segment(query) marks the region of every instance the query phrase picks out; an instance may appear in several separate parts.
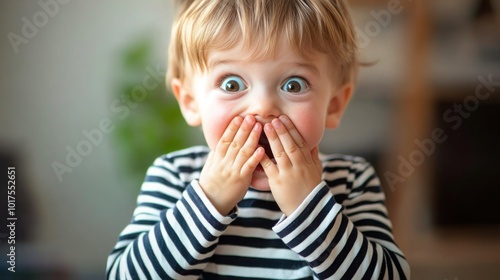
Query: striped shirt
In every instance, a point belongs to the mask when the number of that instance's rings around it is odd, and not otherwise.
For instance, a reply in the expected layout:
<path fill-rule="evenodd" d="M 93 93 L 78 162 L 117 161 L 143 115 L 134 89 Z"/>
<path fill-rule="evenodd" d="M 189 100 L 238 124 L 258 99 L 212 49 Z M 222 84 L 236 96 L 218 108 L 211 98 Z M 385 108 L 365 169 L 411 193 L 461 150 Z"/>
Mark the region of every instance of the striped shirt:
<path fill-rule="evenodd" d="M 137 200 L 137 205 L 130 223 L 121 233 L 117 242 L 107 261 L 107 279 L 405 279 L 409 278 L 409 266 L 404 256 L 395 243 L 379 180 L 370 164 L 360 157 L 337 155 L 322 156 L 323 168 L 323 180 L 290 216 L 284 217 L 271 193 L 249 189 L 244 198 L 228 216 L 222 216 L 208 200 L 197 181 L 210 149 L 203 146 L 196 146 L 159 157 L 149 169 Z"/>

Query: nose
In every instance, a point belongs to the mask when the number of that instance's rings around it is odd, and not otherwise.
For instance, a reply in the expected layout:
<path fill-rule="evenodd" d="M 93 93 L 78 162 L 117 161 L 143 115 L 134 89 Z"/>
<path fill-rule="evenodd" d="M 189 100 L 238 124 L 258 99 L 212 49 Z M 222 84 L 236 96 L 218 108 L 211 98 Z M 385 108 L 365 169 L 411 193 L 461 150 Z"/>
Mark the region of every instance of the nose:
<path fill-rule="evenodd" d="M 250 106 L 249 114 L 251 114 L 255 117 L 258 122 L 265 123 L 271 122 L 275 118 L 281 115 L 281 110 L 280 106 L 279 97 L 275 92 L 269 91 L 254 94 L 255 99 Z"/>

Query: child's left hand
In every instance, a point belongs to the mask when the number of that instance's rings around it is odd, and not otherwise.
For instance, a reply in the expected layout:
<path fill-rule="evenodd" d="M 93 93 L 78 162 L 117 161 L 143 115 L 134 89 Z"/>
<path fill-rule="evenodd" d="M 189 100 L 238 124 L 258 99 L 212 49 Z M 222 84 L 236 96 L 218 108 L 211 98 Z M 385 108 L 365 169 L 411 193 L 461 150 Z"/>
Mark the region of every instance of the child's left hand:
<path fill-rule="evenodd" d="M 276 164 L 267 155 L 261 160 L 261 164 L 268 178 L 271 191 L 275 199 L 283 213 L 288 216 L 293 213 L 314 188 L 321 182 L 322 170 L 322 165 L 318 155 L 318 146 L 310 151 L 301 135 L 287 116 L 280 116 L 279 119 L 275 119 L 264 126 L 264 130 L 275 158 Z"/>

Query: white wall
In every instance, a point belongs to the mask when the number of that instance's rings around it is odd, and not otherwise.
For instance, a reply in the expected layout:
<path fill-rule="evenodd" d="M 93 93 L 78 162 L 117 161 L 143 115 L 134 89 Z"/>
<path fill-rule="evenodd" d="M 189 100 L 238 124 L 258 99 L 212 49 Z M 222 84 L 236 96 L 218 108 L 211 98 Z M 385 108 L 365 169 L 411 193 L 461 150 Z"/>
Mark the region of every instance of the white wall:
<path fill-rule="evenodd" d="M 54 161 L 64 163 L 67 152 L 64 148 L 68 145 L 74 148 L 83 139 L 82 130 L 96 129 L 102 119 L 111 116 L 110 103 L 114 94 L 120 55 L 125 47 L 146 32 L 153 32 L 157 39 L 159 62 L 165 70 L 165 49 L 172 11 L 170 1 L 154 0 L 143 1 L 123 0 L 71 0 L 59 1 L 69 3 L 49 6 L 55 14 L 44 19 L 41 3 L 58 3 L 51 0 L 17 0 L 0 2 L 0 53 L 1 57 L 0 78 L 0 147 L 16 150 L 22 155 L 23 166 L 18 168 L 18 176 L 26 176 L 27 185 L 17 188 L 28 188 L 33 199 L 37 220 L 36 227 L 30 227 L 35 237 L 32 244 L 18 247 L 18 258 L 31 257 L 38 262 L 55 262 L 65 265 L 75 273 L 104 273 L 105 261 L 119 233 L 129 220 L 135 203 L 135 194 L 131 194 L 126 178 L 118 178 L 117 164 L 114 160 L 111 134 L 105 134 L 103 142 L 93 148 L 92 152 L 70 173 L 65 173 L 60 183 L 51 166 Z M 17 54 L 7 35 L 12 32 L 23 36 L 23 16 L 36 26 L 38 31 L 24 30 L 29 37 L 28 42 L 18 46 Z"/>

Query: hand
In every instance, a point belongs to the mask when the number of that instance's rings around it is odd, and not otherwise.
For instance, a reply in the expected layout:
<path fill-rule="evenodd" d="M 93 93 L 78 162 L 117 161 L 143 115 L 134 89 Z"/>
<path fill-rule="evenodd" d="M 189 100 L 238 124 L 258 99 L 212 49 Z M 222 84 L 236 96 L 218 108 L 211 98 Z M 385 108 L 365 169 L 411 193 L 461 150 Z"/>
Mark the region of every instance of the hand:
<path fill-rule="evenodd" d="M 223 134 L 214 151 L 210 152 L 206 163 L 201 172 L 200 176 L 199 183 L 208 198 L 219 212 L 221 215 L 227 215 L 244 196 L 251 182 L 253 172 L 258 165 L 265 154 L 264 149 L 258 145 L 259 138 L 262 131 L 262 126 L 253 116 L 249 115 L 244 118 L 238 116 L 233 119 Z"/>
<path fill-rule="evenodd" d="M 322 165 L 319 159 L 317 146 L 311 151 L 296 128 L 288 117 L 283 115 L 264 126 L 264 130 L 267 137 L 276 162 L 275 164 L 266 154 L 260 162 L 269 180 L 269 185 L 275 199 L 283 213 L 288 216 L 293 213 L 314 188 L 321 182 L 322 170 Z"/>

